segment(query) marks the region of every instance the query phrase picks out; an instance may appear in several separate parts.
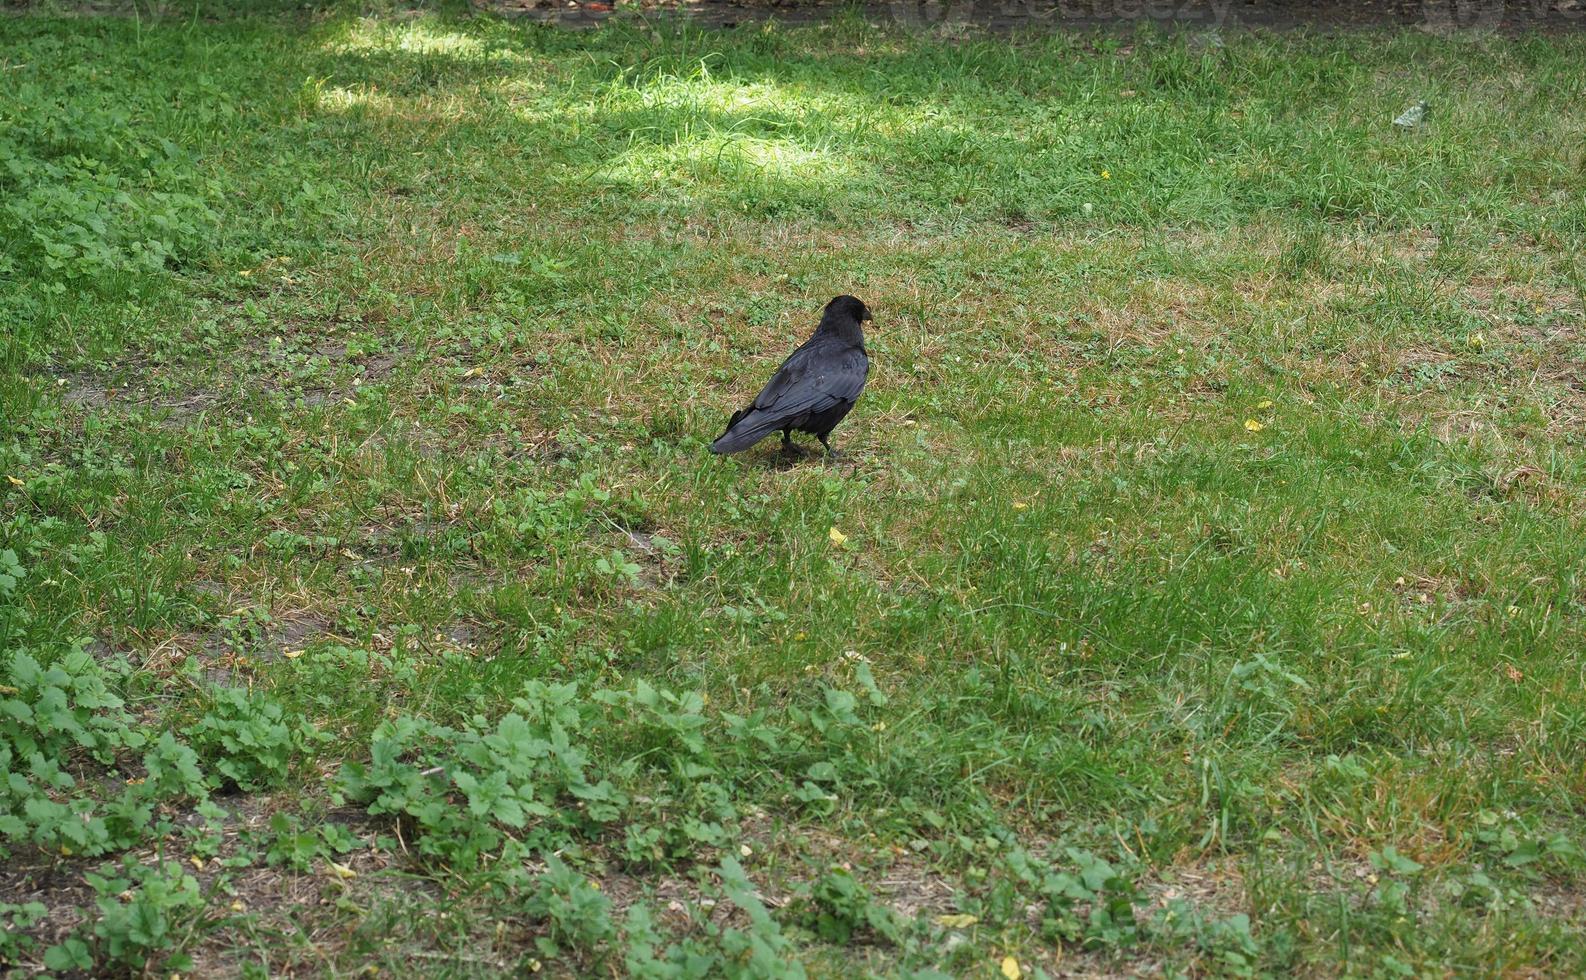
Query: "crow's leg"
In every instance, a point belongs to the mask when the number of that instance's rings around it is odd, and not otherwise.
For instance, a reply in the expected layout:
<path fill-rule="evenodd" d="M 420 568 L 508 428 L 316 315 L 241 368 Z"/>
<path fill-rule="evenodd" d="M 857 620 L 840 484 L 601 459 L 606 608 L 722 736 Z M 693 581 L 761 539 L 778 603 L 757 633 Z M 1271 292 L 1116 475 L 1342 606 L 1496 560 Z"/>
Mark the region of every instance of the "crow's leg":
<path fill-rule="evenodd" d="M 828 457 L 837 457 L 839 454 L 832 447 L 829 441 L 830 431 L 822 433 L 817 433 L 817 437 L 821 444 L 824 448 Z"/>
<path fill-rule="evenodd" d="M 791 427 L 782 429 L 782 439 L 781 448 L 783 453 L 788 454 L 796 454 L 800 451 L 797 446 L 791 441 Z"/>

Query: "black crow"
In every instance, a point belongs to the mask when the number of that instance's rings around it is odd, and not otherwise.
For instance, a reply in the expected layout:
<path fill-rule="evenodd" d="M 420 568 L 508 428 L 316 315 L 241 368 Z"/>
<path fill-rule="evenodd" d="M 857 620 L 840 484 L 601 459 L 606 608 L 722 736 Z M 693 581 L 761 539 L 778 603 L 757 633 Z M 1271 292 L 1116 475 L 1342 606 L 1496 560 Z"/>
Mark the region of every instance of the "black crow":
<path fill-rule="evenodd" d="M 784 450 L 792 450 L 791 431 L 815 434 L 829 455 L 833 452 L 827 437 L 853 407 L 865 385 L 869 367 L 861 323 L 873 319 L 864 303 L 851 295 L 839 295 L 826 304 L 820 323 L 811 338 L 792 353 L 750 406 L 733 414 L 724 433 L 711 444 L 711 451 L 720 455 L 746 450 L 774 431 L 782 431 Z"/>

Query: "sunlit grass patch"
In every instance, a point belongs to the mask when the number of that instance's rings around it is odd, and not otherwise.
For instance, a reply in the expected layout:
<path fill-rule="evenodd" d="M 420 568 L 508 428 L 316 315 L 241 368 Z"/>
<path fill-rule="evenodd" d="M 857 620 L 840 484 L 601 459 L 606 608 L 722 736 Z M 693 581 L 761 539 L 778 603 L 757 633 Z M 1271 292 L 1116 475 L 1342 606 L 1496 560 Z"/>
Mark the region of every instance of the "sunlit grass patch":
<path fill-rule="evenodd" d="M 619 155 L 601 168 L 600 175 L 610 186 L 627 187 L 640 194 L 681 187 L 688 188 L 724 181 L 731 182 L 730 199 L 746 207 L 775 202 L 822 207 L 831 192 L 853 182 L 861 170 L 844 160 L 841 155 L 809 149 L 789 141 L 757 138 L 718 132 L 706 132 L 665 147 L 636 149 Z"/>
<path fill-rule="evenodd" d="M 450 26 L 442 22 L 425 18 L 388 21 L 377 17 L 348 20 L 326 40 L 326 48 L 338 52 L 377 52 L 448 56 L 463 59 L 477 59 L 492 48 L 485 37 L 460 25 Z"/>

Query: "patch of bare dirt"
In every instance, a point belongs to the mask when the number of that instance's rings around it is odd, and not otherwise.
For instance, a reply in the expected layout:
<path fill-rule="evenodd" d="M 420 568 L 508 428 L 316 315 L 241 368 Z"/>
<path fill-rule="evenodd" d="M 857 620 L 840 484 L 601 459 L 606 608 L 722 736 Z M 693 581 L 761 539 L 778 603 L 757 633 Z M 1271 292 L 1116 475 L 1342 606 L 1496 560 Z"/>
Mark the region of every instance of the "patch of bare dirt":
<path fill-rule="evenodd" d="M 673 575 L 671 570 L 668 551 L 656 544 L 656 532 L 650 531 L 618 528 L 618 544 L 628 552 L 639 566 L 637 577 L 639 587 L 649 590 L 660 589 L 671 583 Z"/>
<path fill-rule="evenodd" d="M 250 383 L 264 390 L 301 399 L 306 406 L 315 407 L 351 399 L 362 385 L 383 382 L 391 375 L 407 352 L 403 348 L 352 353 L 353 348 L 345 337 L 304 332 L 290 335 L 281 343 L 255 348 L 249 355 L 259 367 Z"/>
<path fill-rule="evenodd" d="M 258 619 L 246 618 L 242 627 L 219 627 L 200 633 L 177 633 L 153 647 L 143 658 L 143 665 L 152 670 L 174 671 L 189 657 L 197 658 L 203 679 L 209 683 L 223 686 L 235 683 L 240 676 L 246 676 L 259 665 L 297 656 L 303 649 L 324 638 L 335 636 L 333 625 L 324 615 L 309 611 L 293 611 L 280 616 Z"/>
<path fill-rule="evenodd" d="M 109 404 L 114 394 L 113 390 L 92 377 L 81 375 L 69 375 L 58 378 L 56 382 L 57 391 L 62 402 L 67 405 L 91 408 L 100 408 Z"/>
<path fill-rule="evenodd" d="M 327 619 L 315 613 L 300 613 L 288 618 L 279 620 L 269 634 L 266 642 L 260 645 L 257 655 L 260 659 L 273 660 L 285 654 L 300 650 L 312 643 L 332 633 L 331 625 Z"/>
<path fill-rule="evenodd" d="M 1548 880 L 1530 890 L 1529 895 L 1541 913 L 1549 918 L 1586 926 L 1586 891 L 1576 881 L 1567 883 Z"/>
<path fill-rule="evenodd" d="M 1150 899 L 1144 910 L 1148 915 L 1178 900 L 1188 901 L 1198 908 L 1224 917 L 1250 911 L 1250 900 L 1242 871 L 1234 859 L 1222 859 L 1173 866 L 1162 871 L 1142 886 Z"/>
<path fill-rule="evenodd" d="M 147 386 L 136 384 L 117 386 L 106 376 L 83 372 L 76 372 L 56 378 L 55 392 L 65 406 L 95 411 L 118 408 L 140 411 L 151 411 L 159 414 L 159 424 L 167 426 L 178 424 L 215 406 L 221 398 L 218 391 L 207 389 L 196 389 L 180 393 L 163 392 Z"/>
<path fill-rule="evenodd" d="M 381 524 L 370 522 L 359 527 L 354 537 L 347 542 L 341 556 L 357 561 L 366 562 L 394 563 L 402 559 L 411 542 L 422 542 L 431 538 L 447 525 L 421 518 L 416 518 L 403 523 Z"/>
<path fill-rule="evenodd" d="M 836 866 L 850 870 L 883 902 L 905 917 L 912 918 L 924 914 L 941 914 L 956 911 L 957 888 L 923 857 L 905 848 L 882 848 L 857 843 L 817 829 L 804 829 L 791 834 L 762 815 L 744 826 L 745 838 L 756 852 L 785 850 L 790 842 L 796 843 L 803 860 L 788 863 L 793 872 L 772 889 L 770 903 L 785 904 L 790 894 L 800 886 L 813 883 L 822 868 Z"/>
<path fill-rule="evenodd" d="M 315 333 L 304 328 L 267 341 L 261 338 L 225 355 L 222 366 L 211 363 L 171 364 L 155 356 L 128 352 L 112 370 L 74 371 L 56 376 L 53 386 L 63 405 L 90 411 L 121 410 L 148 414 L 159 426 L 180 428 L 204 413 L 231 410 L 252 392 L 263 391 L 301 398 L 306 405 L 315 406 L 334 403 L 353 397 L 360 386 L 387 381 L 407 355 L 406 347 L 357 350 L 349 337 Z"/>
<path fill-rule="evenodd" d="M 305 873 L 260 864 L 232 872 L 226 862 L 245 852 L 260 854 L 271 816 L 281 807 L 271 796 L 217 796 L 215 800 L 226 816 L 207 830 L 219 844 L 215 853 L 199 854 L 177 836 L 138 850 L 92 858 L 62 856 L 38 851 L 20 851 L 0 865 L 0 904 L 41 903 L 49 913 L 28 931 L 42 949 L 57 944 L 90 922 L 97 895 L 84 875 L 117 869 L 128 859 L 149 867 L 173 861 L 197 880 L 203 893 L 211 897 L 211 913 L 224 923 L 201 944 L 198 959 L 209 961 L 213 969 L 195 969 L 193 976 L 234 975 L 235 965 L 221 969 L 221 954 L 249 948 L 243 919 L 258 925 L 280 925 L 302 909 L 323 905 L 354 889 L 365 892 L 382 887 L 411 888 L 413 883 L 383 884 L 377 874 L 393 863 L 393 856 L 374 848 L 374 832 L 363 812 L 350 809 L 331 812 L 326 818 L 348 826 L 370 846 L 339 857 L 338 862 L 354 873 L 349 878 L 329 871 Z M 165 812 L 178 828 L 203 829 L 207 821 L 194 810 Z M 43 974 L 42 963 L 10 963 L 3 966 L 23 968 L 25 975 Z"/>
<path fill-rule="evenodd" d="M 1393 591 L 1408 605 L 1456 604 L 1470 601 L 1480 595 L 1483 589 L 1480 585 L 1442 576 L 1414 575 L 1398 577 L 1392 585 Z"/>

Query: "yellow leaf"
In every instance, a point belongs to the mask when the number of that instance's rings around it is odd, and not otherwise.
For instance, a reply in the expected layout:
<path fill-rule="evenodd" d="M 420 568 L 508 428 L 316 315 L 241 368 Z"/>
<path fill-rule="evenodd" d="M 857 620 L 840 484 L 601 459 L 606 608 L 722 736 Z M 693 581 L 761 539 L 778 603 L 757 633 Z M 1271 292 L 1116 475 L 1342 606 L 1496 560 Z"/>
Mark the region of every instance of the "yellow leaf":
<path fill-rule="evenodd" d="M 8 474 L 7 479 L 10 484 L 14 486 L 21 487 L 25 486 L 24 481 Z"/>
<path fill-rule="evenodd" d="M 1253 432 L 1258 432 L 1264 429 L 1266 425 L 1255 419 L 1247 419 L 1244 424 L 1244 428 L 1248 431 Z"/>
<path fill-rule="evenodd" d="M 1274 405 L 1274 401 L 1267 399 L 1258 403 L 1255 407 L 1258 410 L 1264 410 L 1272 408 Z"/>
<path fill-rule="evenodd" d="M 847 536 L 840 531 L 835 526 L 831 526 L 828 536 L 832 544 L 841 547 L 847 541 Z"/>
<path fill-rule="evenodd" d="M 1478 332 L 1470 335 L 1467 339 L 1467 343 L 1472 349 L 1481 350 L 1484 346 L 1484 335 Z"/>
<path fill-rule="evenodd" d="M 286 659 L 293 660 L 302 656 L 304 652 L 303 650 L 300 649 L 296 650 L 284 650 L 283 655 Z"/>
<path fill-rule="evenodd" d="M 967 914 L 943 914 L 935 917 L 935 923 L 948 928 L 968 928 L 978 923 L 978 916 Z"/>
<path fill-rule="evenodd" d="M 193 854 L 190 858 L 191 863 L 198 869 L 202 870 L 204 866 L 204 861 L 202 857 Z"/>
<path fill-rule="evenodd" d="M 1020 967 L 1016 959 L 1011 956 L 1003 957 L 1000 968 L 1003 975 L 1008 980 L 1018 980 L 1022 975 Z"/>
<path fill-rule="evenodd" d="M 229 906 L 232 911 L 240 913 L 245 911 L 245 907 L 241 901 L 233 901 Z"/>
<path fill-rule="evenodd" d="M 333 875 L 341 879 L 350 879 L 356 877 L 357 873 L 352 869 L 346 865 L 331 861 L 326 861 Z"/>
<path fill-rule="evenodd" d="M 1017 501 L 1012 504 L 1014 510 L 1021 511 L 1028 509 L 1028 504 L 1022 501 Z"/>

